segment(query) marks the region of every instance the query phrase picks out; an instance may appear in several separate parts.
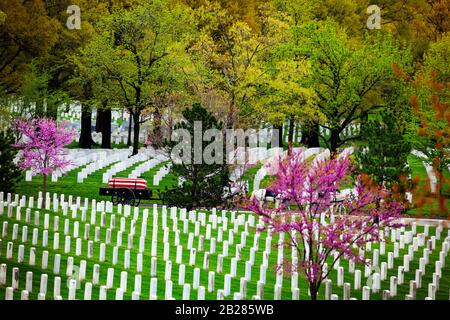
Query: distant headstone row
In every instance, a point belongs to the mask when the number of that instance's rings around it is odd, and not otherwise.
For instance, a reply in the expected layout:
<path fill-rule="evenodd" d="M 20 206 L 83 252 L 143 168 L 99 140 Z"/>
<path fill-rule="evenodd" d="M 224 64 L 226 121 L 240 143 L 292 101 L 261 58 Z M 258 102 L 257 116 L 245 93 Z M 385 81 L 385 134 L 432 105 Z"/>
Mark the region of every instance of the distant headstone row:
<path fill-rule="evenodd" d="M 152 210 L 119 205 L 114 208 L 110 202 L 85 201 L 71 196 L 40 194 L 37 200 L 16 195 L 0 193 L 0 219 L 1 223 L 0 256 L 4 262 L 0 265 L 0 286 L 5 287 L 5 299 L 118 299 L 207 299 L 300 299 L 300 292 L 308 292 L 305 281 L 300 282 L 301 274 L 293 273 L 287 281 L 281 270 L 273 276 L 273 266 L 282 262 L 287 255 L 295 265 L 298 252 L 282 245 L 287 235 L 281 233 L 276 240 L 269 230 L 256 234 L 255 229 L 263 226 L 263 221 L 252 214 L 214 210 L 210 213 L 163 206 L 159 209 L 155 204 Z M 386 229 L 379 235 L 390 241 L 390 245 L 369 243 L 359 251 L 368 259 L 365 267 L 350 262 L 346 268 L 342 257 L 332 268 L 331 276 L 324 284 L 324 298 L 328 300 L 366 298 L 380 294 L 383 299 L 398 298 L 398 286 L 409 286 L 405 299 L 417 299 L 418 289 L 427 288 L 426 299 L 436 299 L 438 293 L 447 282 L 442 280 L 450 242 L 450 232 L 438 226 L 432 236 L 429 227 L 425 226 L 422 232 L 418 232 L 415 223 L 410 228 Z M 46 212 L 39 205 L 44 195 L 50 201 Z M 388 282 L 389 290 L 380 291 L 384 282 Z"/>

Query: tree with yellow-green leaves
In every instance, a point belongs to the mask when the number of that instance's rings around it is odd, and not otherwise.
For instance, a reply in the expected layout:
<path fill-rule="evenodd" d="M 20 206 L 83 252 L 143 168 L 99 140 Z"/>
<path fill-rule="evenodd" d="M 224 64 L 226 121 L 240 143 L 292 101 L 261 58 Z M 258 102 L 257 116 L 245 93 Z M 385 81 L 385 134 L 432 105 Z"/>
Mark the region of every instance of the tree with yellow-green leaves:
<path fill-rule="evenodd" d="M 242 21 L 237 21 L 228 16 L 226 11 L 216 4 L 209 4 L 199 8 L 196 12 L 198 24 L 198 35 L 193 46 L 188 49 L 193 65 L 192 87 L 196 88 L 199 96 L 207 96 L 213 94 L 222 104 L 220 111 L 225 117 L 224 121 L 227 127 L 231 128 L 237 125 L 244 127 L 255 124 L 247 122 L 252 117 L 247 117 L 245 113 L 252 98 L 257 92 L 257 88 L 262 82 L 268 71 L 266 64 L 271 48 L 283 41 L 287 27 L 286 23 L 274 17 L 270 6 L 263 6 L 259 8 L 257 19 L 260 27 L 256 30 L 251 28 L 248 24 Z"/>
<path fill-rule="evenodd" d="M 0 1 L 0 41 L 1 45 L 0 56 L 0 85 L 6 93 L 16 93 L 22 82 L 22 75 L 27 71 L 27 67 L 31 60 L 48 55 L 51 49 L 58 39 L 58 34 L 59 26 L 57 21 L 47 15 L 44 1 L 40 0 L 20 1 L 18 0 Z"/>
<path fill-rule="evenodd" d="M 302 123 L 306 124 L 313 119 L 317 120 L 323 117 L 315 106 L 317 99 L 314 90 L 308 87 L 306 81 L 310 75 L 311 69 L 309 61 L 298 52 L 295 46 L 290 43 L 279 45 L 273 52 L 272 58 L 267 63 L 267 73 L 258 87 L 251 104 L 250 110 L 262 120 L 271 123 L 281 129 L 284 122 L 289 121 L 288 145 L 292 148 L 295 124 L 302 119 Z"/>
<path fill-rule="evenodd" d="M 411 68 L 411 56 L 408 49 L 403 47 L 393 39 L 391 35 L 379 33 L 373 36 L 367 35 L 361 45 L 355 45 L 350 42 L 346 33 L 334 22 L 328 21 L 320 23 L 309 23 L 298 30 L 301 41 L 299 47 L 302 52 L 307 55 L 312 67 L 309 87 L 313 89 L 318 98 L 317 107 L 320 112 L 325 118 L 325 123 L 318 119 L 314 121 L 317 133 L 319 124 L 330 130 L 330 137 L 320 136 L 333 153 L 345 143 L 361 138 L 358 134 L 347 138 L 340 135 L 348 125 L 365 119 L 371 111 L 385 107 L 386 102 L 383 98 L 383 89 L 395 80 L 393 65 L 398 65 L 404 68 Z"/>
<path fill-rule="evenodd" d="M 181 114 L 184 109 L 190 106 L 199 99 L 193 93 L 185 87 L 188 80 L 182 70 L 182 67 L 186 67 L 189 61 L 185 59 L 187 55 L 184 50 L 184 42 L 172 46 L 171 54 L 167 55 L 156 67 L 158 76 L 156 80 L 156 84 L 151 97 L 143 111 L 143 119 L 149 123 L 149 131 L 147 135 L 147 143 L 157 149 L 162 148 L 165 137 L 171 137 L 173 128 L 176 122 L 181 120 Z"/>
<path fill-rule="evenodd" d="M 105 82 L 92 70 L 81 71 L 77 62 L 82 48 L 88 44 L 97 31 L 97 24 L 105 17 L 118 10 L 130 10 L 143 1 L 139 0 L 111 0 L 107 1 L 95 0 L 46 0 L 48 16 L 56 18 L 62 27 L 59 34 L 58 44 L 45 59 L 40 59 L 39 64 L 42 70 L 51 70 L 48 75 L 48 90 L 53 91 L 61 89 L 68 93 L 71 98 L 81 103 L 81 129 L 79 147 L 84 148 L 91 148 L 94 144 L 91 127 L 93 108 L 97 109 L 97 123 L 101 122 L 102 142 L 102 148 L 111 148 L 110 138 L 111 132 L 111 108 L 116 107 L 114 90 L 109 91 Z M 81 23 L 80 29 L 67 29 L 66 23 L 69 16 L 66 9 L 71 5 L 79 6 Z"/>
<path fill-rule="evenodd" d="M 97 32 L 87 46 L 81 50 L 82 60 L 86 67 L 94 72 L 103 76 L 115 89 L 120 95 L 120 100 L 132 116 L 133 120 L 133 155 L 138 154 L 139 144 L 139 135 L 142 121 L 142 111 L 153 103 L 159 89 L 161 77 L 164 70 L 161 66 L 169 55 L 176 54 L 180 43 L 184 41 L 186 32 L 191 24 L 189 10 L 184 6 L 175 4 L 171 5 L 166 1 L 153 1 L 134 7 L 130 10 L 119 10 L 105 17 L 99 25 Z"/>
<path fill-rule="evenodd" d="M 261 84 L 258 88 L 258 93 L 252 103 L 252 109 L 256 111 L 248 114 L 255 114 L 269 122 L 274 124 L 281 130 L 284 122 L 289 121 L 288 145 L 292 147 L 295 124 L 301 122 L 303 127 L 307 127 L 312 119 L 318 119 L 322 117 L 315 106 L 316 98 L 314 91 L 307 87 L 307 80 L 311 72 L 311 65 L 306 56 L 299 47 L 300 39 L 297 30 L 301 25 L 311 19 L 312 14 L 308 5 L 308 0 L 285 1 L 281 0 L 275 0 L 274 5 L 275 11 L 284 13 L 277 15 L 279 19 L 288 25 L 282 41 L 272 48 L 265 62 L 265 67 L 268 71 Z M 282 146 L 282 132 L 279 141 Z"/>
<path fill-rule="evenodd" d="M 444 190 L 445 182 L 445 177 L 444 172 L 450 165 L 450 66 L 449 62 L 450 50 L 450 34 L 446 34 L 438 41 L 432 44 L 425 57 L 424 64 L 411 82 L 414 92 L 410 99 L 410 103 L 416 116 L 416 125 L 417 135 L 413 137 L 413 145 L 415 149 L 419 150 L 425 154 L 438 179 L 437 184 L 437 194 L 439 202 L 439 210 L 442 212 L 448 212 L 445 194 L 450 191 Z"/>

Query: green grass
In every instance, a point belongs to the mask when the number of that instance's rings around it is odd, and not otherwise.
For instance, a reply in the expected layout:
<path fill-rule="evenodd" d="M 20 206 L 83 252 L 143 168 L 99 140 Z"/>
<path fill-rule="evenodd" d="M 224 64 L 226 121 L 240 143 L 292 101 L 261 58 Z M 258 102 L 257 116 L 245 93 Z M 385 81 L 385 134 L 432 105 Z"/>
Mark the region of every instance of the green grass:
<path fill-rule="evenodd" d="M 14 299 L 20 299 L 20 290 L 24 289 L 26 271 L 33 271 L 33 291 L 30 295 L 30 299 L 36 299 L 40 281 L 40 275 L 44 273 L 48 274 L 47 299 L 51 299 L 53 294 L 53 263 L 55 254 L 61 254 L 60 278 L 61 276 L 61 296 L 67 300 L 68 292 L 66 284 L 68 278 L 65 274 L 67 258 L 72 255 L 76 266 L 83 260 L 87 261 L 86 281 L 91 281 L 94 264 L 100 264 L 100 283 L 93 287 L 92 299 L 98 299 L 100 285 L 106 284 L 107 268 L 114 268 L 114 288 L 119 286 L 127 240 L 127 234 L 130 230 L 130 224 L 133 214 L 126 218 L 126 227 L 123 236 L 123 245 L 119 249 L 118 264 L 113 266 L 111 262 L 113 247 L 116 243 L 117 232 L 119 228 L 121 215 L 117 213 L 115 207 L 116 227 L 112 233 L 111 245 L 106 245 L 106 262 L 98 261 L 100 242 L 94 242 L 94 258 L 87 259 L 87 240 L 82 241 L 82 255 L 75 257 L 75 239 L 71 238 L 71 249 L 69 254 L 64 254 L 64 219 L 71 221 L 70 236 L 73 232 L 73 222 L 78 221 L 80 225 L 80 238 L 84 233 L 84 223 L 90 222 L 90 209 L 85 222 L 81 221 L 80 212 L 76 218 L 72 218 L 70 211 L 66 217 L 60 212 L 56 213 L 40 210 L 39 226 L 33 226 L 33 209 L 28 230 L 28 239 L 25 244 L 25 258 L 23 263 L 17 263 L 17 252 L 20 241 L 11 239 L 12 225 L 18 223 L 20 240 L 22 227 L 26 225 L 24 209 L 20 221 L 16 220 L 14 209 L 12 217 L 8 217 L 6 210 L 0 218 L 0 223 L 8 221 L 8 237 L 3 240 L 0 257 L 0 263 L 6 263 L 8 267 L 6 280 L 9 287 L 13 267 L 18 267 L 20 271 L 19 288 L 14 294 Z M 200 285 L 207 287 L 208 271 L 216 271 L 217 254 L 222 252 L 222 243 L 217 242 L 216 254 L 210 255 L 209 270 L 202 270 L 203 252 L 197 253 L 195 266 L 187 266 L 189 255 L 188 250 L 184 250 L 183 261 L 186 266 L 186 283 L 192 283 L 194 267 L 201 268 Z M 152 221 L 152 211 L 150 209 L 143 257 L 142 288 L 141 299 L 149 299 Z M 159 210 L 158 246 L 157 251 L 158 262 L 157 266 L 158 298 L 164 299 L 164 276 L 165 264 L 163 260 L 163 237 L 161 208 Z M 133 239 L 134 245 L 131 254 L 130 268 L 128 272 L 128 289 L 123 299 L 131 299 L 136 271 L 136 260 L 138 243 L 142 221 L 142 208 L 136 223 L 136 234 Z M 172 263 L 173 297 L 180 300 L 182 296 L 182 286 L 178 285 L 178 266 L 175 262 L 176 251 L 169 210 L 168 217 L 170 256 Z M 211 293 L 205 291 L 206 299 L 216 299 L 217 289 L 223 289 L 224 274 L 229 274 L 231 259 L 235 254 L 235 245 L 240 242 L 240 236 L 234 235 L 234 245 L 229 246 L 229 256 L 224 259 L 223 273 L 216 273 L 215 282 L 215 291 Z M 262 262 L 262 255 L 265 245 L 266 232 L 262 232 L 259 244 L 259 249 L 255 256 L 255 263 L 252 269 L 252 278 L 247 287 L 247 298 L 256 294 L 256 282 L 259 278 L 259 266 Z M 250 227 L 247 244 L 242 251 L 242 259 L 238 262 L 237 277 L 232 279 L 231 293 L 239 291 L 239 279 L 245 274 L 245 261 L 249 256 L 249 250 L 253 243 L 254 229 Z M 269 257 L 269 265 L 264 293 L 264 299 L 273 299 L 275 278 L 273 270 L 277 257 L 276 248 L 272 248 Z M 403 300 L 409 289 L 409 280 L 414 278 L 414 271 L 418 266 L 418 260 L 422 253 L 422 247 L 414 256 L 414 260 L 410 265 L 410 272 L 405 274 L 405 283 L 398 287 L 398 299 Z M 434 263 L 438 258 L 443 238 L 448 234 L 446 229 L 436 244 L 436 248 L 430 255 L 430 262 L 427 266 L 425 275 L 422 280 L 424 284 L 430 282 L 434 267 Z M 449 292 L 450 262 L 443 269 L 437 299 L 447 300 Z M 50 214 L 49 237 L 49 247 L 43 248 L 41 243 L 45 213 Z M 53 250 L 54 215 L 59 215 L 60 250 Z M 101 241 L 105 242 L 106 230 L 110 224 L 111 214 L 106 214 L 106 224 L 100 227 L 100 213 L 96 213 L 96 224 L 101 230 Z M 398 266 L 402 264 L 402 257 L 407 251 L 407 245 L 405 249 L 400 250 L 400 258 L 394 260 L 394 269 L 389 270 L 388 277 L 396 275 Z M 345 281 L 352 284 L 351 296 L 361 300 L 361 290 L 353 291 L 353 275 L 345 271 Z M 286 278 L 283 280 L 282 299 L 291 299 L 290 280 Z M 333 283 L 333 292 L 342 297 L 343 289 L 337 287 L 337 273 L 334 269 L 329 276 Z M 308 299 L 306 280 L 299 275 L 300 299 Z M 49 266 L 47 270 L 40 269 L 43 250 L 49 251 Z M 178 220 L 178 229 L 180 229 L 180 243 L 186 248 L 188 233 L 183 233 L 183 223 Z M 32 246 L 36 248 L 36 266 L 28 266 L 29 251 Z M 6 244 L 11 241 L 14 245 L 13 260 L 6 259 Z M 39 240 L 37 245 L 31 245 L 32 228 L 39 229 Z M 383 281 L 380 294 L 371 293 L 371 299 L 381 299 L 382 289 L 389 289 L 389 281 Z M 427 295 L 427 285 L 423 285 L 417 292 L 417 299 L 424 299 Z M 83 299 L 85 280 L 77 292 L 77 299 Z M 115 299 L 115 289 L 110 289 L 108 293 L 108 299 Z M 0 299 L 4 299 L 5 288 L 0 285 Z M 206 239 L 204 251 L 210 251 L 210 242 Z M 191 299 L 196 299 L 198 293 L 191 288 Z M 393 251 L 393 247 L 389 242 L 386 246 L 386 252 Z M 380 256 L 380 263 L 387 260 L 387 253 Z M 324 298 L 324 288 L 322 287 L 319 294 L 319 300 Z M 341 260 L 341 265 L 348 271 L 348 263 Z M 189 222 L 189 232 L 194 232 L 194 224 Z M 206 227 L 200 226 L 200 235 L 205 234 Z M 94 226 L 91 226 L 90 239 L 93 240 Z M 364 267 L 358 264 L 356 268 L 361 270 L 364 276 Z M 212 229 L 212 237 L 217 237 L 217 230 Z M 423 232 L 423 227 L 417 226 L 417 232 Z M 228 239 L 228 232 L 224 232 L 223 239 Z M 196 236 L 193 247 L 197 247 L 198 240 Z M 274 236 L 272 244 L 276 243 L 278 236 Z M 434 234 L 434 228 L 430 228 L 430 235 Z M 367 283 L 363 275 L 362 286 Z M 285 248 L 285 256 L 291 252 Z M 372 250 L 380 246 L 374 244 Z M 241 225 L 238 232 L 244 230 Z M 370 251 L 368 257 L 373 256 Z M 232 295 L 226 298 L 232 299 Z"/>
<path fill-rule="evenodd" d="M 164 166 L 168 164 L 168 160 L 156 166 L 147 172 L 143 173 L 140 177 L 145 178 L 148 184 L 148 188 L 152 190 L 155 195 L 159 196 L 159 193 L 163 191 L 167 188 L 168 189 L 170 189 L 178 185 L 178 180 L 174 175 L 170 173 L 163 177 L 163 178 L 157 186 L 153 185 L 153 178 L 156 173 L 157 172 Z M 153 201 L 151 202 L 157 203 L 161 203 L 161 201 Z"/>
<path fill-rule="evenodd" d="M 250 195 L 253 190 L 253 185 L 255 176 L 257 172 L 262 166 L 263 164 L 261 163 L 259 163 L 245 171 L 241 178 L 242 181 L 248 181 L 249 186 L 249 190 L 248 188 Z"/>
<path fill-rule="evenodd" d="M 418 191 L 424 196 L 430 196 L 430 187 L 427 174 L 422 160 L 418 157 L 411 154 L 408 158 L 408 162 L 411 170 L 411 174 L 413 178 L 418 177 L 420 178 L 418 185 Z M 433 199 L 433 201 L 431 204 L 427 203 L 421 208 L 417 208 L 409 210 L 408 213 L 414 215 L 422 215 L 432 217 L 448 217 L 448 212 L 432 213 L 433 209 L 436 212 L 438 208 L 438 204 L 437 199 Z M 444 172 L 445 182 L 443 188 L 444 194 L 450 195 L 450 173 L 447 168 Z M 446 199 L 446 208 L 449 209 L 450 207 L 450 199 Z"/>
<path fill-rule="evenodd" d="M 125 143 L 115 144 L 117 143 L 111 143 L 111 149 L 127 149 L 129 148 L 127 144 Z M 65 147 L 65 148 L 70 149 L 78 149 L 79 147 L 78 141 L 73 141 L 73 142 Z M 94 144 L 92 147 L 92 149 L 101 149 L 101 144 Z M 144 144 L 140 142 L 139 147 L 140 148 L 144 147 Z"/>
<path fill-rule="evenodd" d="M 109 167 L 95 172 L 89 176 L 82 184 L 78 184 L 76 179 L 79 169 L 71 171 L 65 176 L 61 177 L 57 183 L 48 182 L 48 192 L 71 194 L 77 196 L 101 200 L 110 200 L 110 197 L 103 197 L 98 195 L 99 188 L 106 185 L 102 183 L 102 175 Z M 160 169 L 163 164 L 160 164 L 148 172 L 145 173 L 141 176 L 148 181 L 149 188 L 153 190 L 158 198 L 158 190 L 164 190 L 166 187 L 170 189 L 178 184 L 178 182 L 174 175 L 170 174 L 164 177 L 159 186 L 153 186 L 153 175 Z M 408 160 L 412 173 L 413 177 L 420 176 L 419 190 L 426 190 L 425 185 L 427 182 L 427 175 L 421 160 L 417 156 L 409 155 Z M 33 182 L 26 182 L 23 177 L 16 188 L 16 192 L 26 195 L 31 195 L 36 196 L 38 192 L 42 187 L 42 177 L 33 177 Z M 448 212 L 436 214 L 432 213 L 432 209 L 437 209 L 437 200 L 434 200 L 432 204 L 426 204 L 423 208 L 410 209 L 407 214 L 414 215 L 423 215 L 429 217 L 448 217 Z M 242 178 L 243 181 L 247 180 L 249 183 L 249 193 L 253 192 L 253 183 L 256 172 L 261 168 L 262 164 L 258 164 L 248 169 L 244 174 Z M 450 194 L 450 173 L 447 168 L 444 172 L 446 180 L 444 187 L 444 193 Z M 268 187 L 273 177 L 265 177 L 261 183 L 261 187 Z M 122 176 L 127 176 L 137 164 L 123 172 L 115 174 L 117 177 Z M 447 208 L 450 208 L 450 198 L 446 203 Z M 160 201 L 150 201 L 152 203 L 160 203 Z M 144 201 L 144 203 L 148 203 L 149 201 Z"/>
<path fill-rule="evenodd" d="M 118 162 L 116 162 L 92 173 L 81 183 L 77 183 L 77 174 L 80 170 L 78 168 L 67 173 L 67 175 L 60 177 L 58 181 L 56 182 L 47 181 L 47 191 L 54 193 L 72 195 L 86 198 L 109 201 L 111 197 L 100 196 L 98 195 L 100 187 L 107 185 L 102 182 L 102 175 Z M 42 190 L 42 176 L 34 176 L 31 182 L 20 181 L 16 189 L 17 193 L 29 196 L 37 196 L 39 191 Z M 136 167 L 145 161 L 137 163 L 123 171 L 116 174 L 117 177 L 127 177 L 132 171 Z"/>

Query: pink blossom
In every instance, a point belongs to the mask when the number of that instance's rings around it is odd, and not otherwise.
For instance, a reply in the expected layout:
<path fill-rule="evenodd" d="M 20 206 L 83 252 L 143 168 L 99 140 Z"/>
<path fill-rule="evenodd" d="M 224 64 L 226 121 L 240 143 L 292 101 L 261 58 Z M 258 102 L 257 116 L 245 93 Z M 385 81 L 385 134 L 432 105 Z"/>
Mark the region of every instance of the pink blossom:
<path fill-rule="evenodd" d="M 356 262 L 365 262 L 365 258 L 359 254 L 359 248 L 363 246 L 368 242 L 380 242 L 380 231 L 386 228 L 395 228 L 401 226 L 397 222 L 404 207 L 399 203 L 391 199 L 389 191 L 372 188 L 365 185 L 359 175 L 355 182 L 356 197 L 347 196 L 340 204 L 345 210 L 345 214 L 341 215 L 334 214 L 331 220 L 331 211 L 335 204 L 335 195 L 342 189 L 344 184 L 351 182 L 350 175 L 353 169 L 347 155 L 334 159 L 327 159 L 319 161 L 310 165 L 303 160 L 300 152 L 279 161 L 279 166 L 271 190 L 281 195 L 281 204 L 277 209 L 262 205 L 255 199 L 247 206 L 250 210 L 261 216 L 266 227 L 278 233 L 284 232 L 289 238 L 290 246 L 296 248 L 298 255 L 298 260 L 295 266 L 292 261 L 283 261 L 282 265 L 284 271 L 300 270 L 305 275 L 309 283 L 312 299 L 316 299 L 321 283 L 325 280 L 336 261 L 341 256 Z M 324 263 L 328 263 L 328 273 L 324 269 Z M 334 259 L 332 252 L 337 252 L 339 256 Z M 330 257 L 332 261 L 330 266 Z"/>
<path fill-rule="evenodd" d="M 65 154 L 63 150 L 64 146 L 72 142 L 74 133 L 58 126 L 54 120 L 45 118 L 39 118 L 28 121 L 19 120 L 16 124 L 16 128 L 22 135 L 22 141 L 14 145 L 20 149 L 18 165 L 23 168 L 29 168 L 38 174 L 46 175 L 50 175 L 56 170 L 63 169 L 71 163 L 65 159 Z"/>

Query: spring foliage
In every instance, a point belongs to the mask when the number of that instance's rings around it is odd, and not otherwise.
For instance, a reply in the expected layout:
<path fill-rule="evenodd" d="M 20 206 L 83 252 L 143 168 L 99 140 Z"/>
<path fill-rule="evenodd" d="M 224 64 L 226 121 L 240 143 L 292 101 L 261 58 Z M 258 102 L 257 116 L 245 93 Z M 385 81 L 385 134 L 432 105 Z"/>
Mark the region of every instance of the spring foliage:
<path fill-rule="evenodd" d="M 355 195 L 344 197 L 340 205 L 344 208 L 346 215 L 332 215 L 336 195 L 343 185 L 349 182 L 349 175 L 352 171 L 351 164 L 347 156 L 341 156 L 335 159 L 319 161 L 310 165 L 303 161 L 301 153 L 297 153 L 280 162 L 276 178 L 271 188 L 276 193 L 280 194 L 281 205 L 275 209 L 260 205 L 255 199 L 249 206 L 249 209 L 262 217 L 267 229 L 272 229 L 276 233 L 285 233 L 285 241 L 281 244 L 295 248 L 298 256 L 292 261 L 286 256 L 279 268 L 287 272 L 296 272 L 303 273 L 308 281 L 312 299 L 316 299 L 321 284 L 327 277 L 338 259 L 342 256 L 349 260 L 364 263 L 365 259 L 358 250 L 368 242 L 376 242 L 383 241 L 379 233 L 387 227 L 399 227 L 396 221 L 404 207 L 399 203 L 390 199 L 390 193 L 387 189 L 372 188 L 365 184 L 360 176 L 356 180 Z M 330 262 L 330 257 L 332 262 L 326 269 L 325 264 Z"/>

